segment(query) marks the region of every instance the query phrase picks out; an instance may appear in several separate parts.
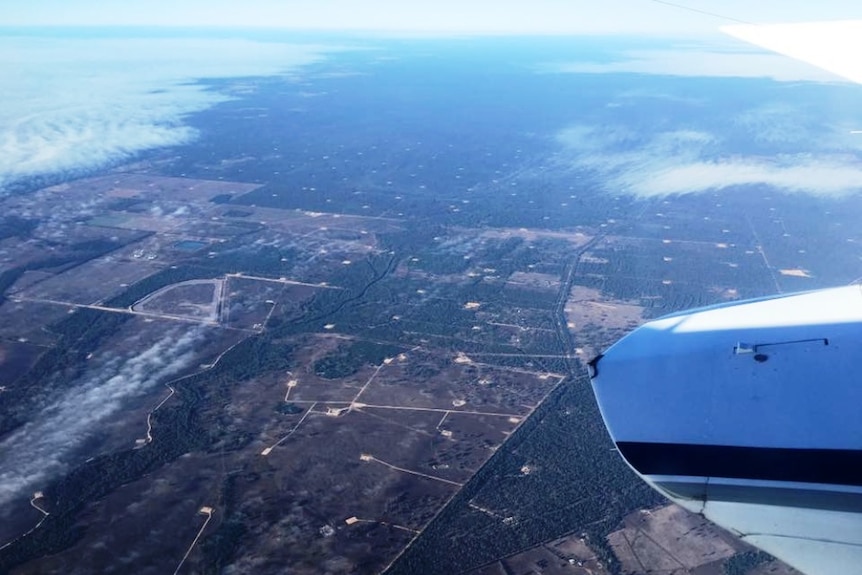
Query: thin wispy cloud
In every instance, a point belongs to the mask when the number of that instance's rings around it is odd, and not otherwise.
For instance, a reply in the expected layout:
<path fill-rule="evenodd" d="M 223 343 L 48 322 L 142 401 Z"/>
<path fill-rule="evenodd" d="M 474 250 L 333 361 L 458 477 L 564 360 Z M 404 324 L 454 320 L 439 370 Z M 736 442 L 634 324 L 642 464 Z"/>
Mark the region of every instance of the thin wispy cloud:
<path fill-rule="evenodd" d="M 817 128 L 814 124 L 814 116 L 804 110 L 785 102 L 774 102 L 764 104 L 736 115 L 733 121 L 734 127 L 745 131 L 756 141 L 771 145 L 798 147 L 800 144 L 811 141 Z M 793 118 L 792 123 L 787 120 Z"/>
<path fill-rule="evenodd" d="M 208 89 L 196 80 L 212 78 L 236 78 L 295 73 L 302 67 L 322 60 L 329 51 L 343 48 L 232 39 L 158 38 L 139 39 L 0 36 L 0 66 L 3 70 L 4 85 L 0 95 L 0 190 L 12 180 L 35 175 L 91 170 L 124 159 L 144 150 L 187 143 L 197 135 L 187 123 L 188 116 L 230 98 L 229 94 Z"/>
<path fill-rule="evenodd" d="M 785 82 L 811 81 L 818 82 L 838 82 L 841 78 L 813 66 L 779 55 L 762 51 L 719 45 L 696 45 L 690 44 L 658 49 L 625 50 L 617 54 L 612 61 L 595 62 L 587 61 L 568 61 L 545 63 L 537 70 L 546 73 L 605 74 L 630 73 L 669 76 L 737 78 L 764 78 Z"/>
<path fill-rule="evenodd" d="M 0 441 L 0 507 L 17 498 L 23 497 L 37 489 L 44 488 L 46 483 L 64 471 L 82 444 L 97 435 L 99 424 L 121 409 L 129 399 L 151 391 L 159 382 L 163 382 L 191 364 L 195 358 L 195 347 L 203 337 L 202 327 L 173 329 L 144 350 L 115 357 L 90 370 L 68 386 L 68 390 L 24 425 Z"/>
<path fill-rule="evenodd" d="M 766 185 L 783 191 L 835 196 L 862 191 L 862 165 L 854 151 L 831 148 L 824 144 L 806 152 L 746 155 L 729 153 L 725 150 L 720 136 L 703 131 L 681 130 L 639 134 L 622 127 L 608 126 L 573 126 L 556 135 L 562 150 L 557 160 L 564 169 L 572 169 L 593 174 L 607 191 L 643 197 L 656 197 L 719 190 L 737 186 Z"/>

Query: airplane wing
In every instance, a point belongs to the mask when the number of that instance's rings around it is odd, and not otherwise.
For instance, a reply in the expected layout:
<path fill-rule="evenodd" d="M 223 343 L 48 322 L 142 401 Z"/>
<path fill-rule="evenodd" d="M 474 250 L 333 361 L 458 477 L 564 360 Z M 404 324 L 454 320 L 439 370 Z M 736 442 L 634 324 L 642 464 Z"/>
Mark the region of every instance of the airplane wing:
<path fill-rule="evenodd" d="M 608 429 L 623 458 L 646 482 L 680 505 L 701 514 L 809 575 L 849 574 L 862 572 L 862 378 L 862 286 L 851 286 L 735 303 L 674 315 L 648 322 L 618 342 L 592 363 L 592 384 Z"/>
<path fill-rule="evenodd" d="M 694 310 L 649 322 L 617 343 L 592 363 L 592 382 L 605 422 L 623 458 L 648 483 L 681 506 L 701 514 L 809 575 L 827 575 L 862 572 L 862 378 L 858 375 L 862 353 L 862 289 L 857 285 Z M 862 83 L 862 20 L 832 22 L 728 26 L 721 30 L 739 39 L 813 65 L 853 82 Z"/>
<path fill-rule="evenodd" d="M 798 23 L 763 25 L 736 25 L 723 27 L 722 31 L 741 40 L 807 63 L 820 68 L 856 83 L 862 83 L 862 60 L 858 56 L 862 50 L 862 20 L 845 20 L 843 21 Z"/>

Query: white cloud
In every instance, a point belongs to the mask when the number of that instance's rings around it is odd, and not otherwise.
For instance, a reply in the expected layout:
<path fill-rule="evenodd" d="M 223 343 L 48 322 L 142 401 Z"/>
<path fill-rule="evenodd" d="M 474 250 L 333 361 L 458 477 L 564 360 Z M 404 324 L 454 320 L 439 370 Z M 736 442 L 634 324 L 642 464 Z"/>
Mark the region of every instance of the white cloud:
<path fill-rule="evenodd" d="M 236 78 L 260 75 L 288 74 L 305 65 L 321 60 L 328 51 L 340 48 L 231 39 L 159 38 L 134 39 L 0 36 L 0 66 L 4 71 L 3 89 L 0 93 L 0 189 L 11 180 L 32 175 L 92 169 L 120 160 L 143 150 L 186 143 L 196 136 L 195 131 L 185 124 L 186 117 L 227 99 L 228 95 L 209 90 L 194 81 L 203 78 Z"/>
<path fill-rule="evenodd" d="M 627 73 L 674 76 L 707 77 L 735 77 L 766 78 L 778 81 L 791 82 L 802 81 L 831 82 L 842 81 L 838 77 L 810 65 L 775 54 L 719 45 L 680 45 L 667 49 L 628 50 L 619 54 L 617 59 L 609 62 L 592 62 L 586 61 L 549 63 L 540 67 L 539 71 L 555 73 L 598 74 Z"/>
<path fill-rule="evenodd" d="M 735 155 L 722 152 L 720 140 L 714 135 L 704 132 L 685 130 L 639 135 L 623 128 L 576 126 L 558 133 L 558 140 L 563 149 L 559 159 L 564 167 L 593 173 L 601 179 L 603 185 L 609 192 L 651 197 L 719 190 L 734 186 L 765 185 L 789 192 L 804 192 L 819 195 L 842 195 L 862 191 L 862 164 L 854 153 L 824 146 L 808 153 L 787 153 L 768 155 Z"/>
<path fill-rule="evenodd" d="M 35 490 L 45 487 L 45 483 L 65 470 L 70 458 L 83 443 L 98 434 L 98 425 L 120 409 L 128 399 L 148 392 L 161 381 L 166 380 L 191 364 L 195 357 L 195 346 L 203 336 L 201 328 L 178 328 L 169 332 L 145 350 L 106 361 L 69 385 L 69 389 L 30 421 L 4 438 L 0 444 L 0 507 L 17 497 L 25 496 Z"/>
<path fill-rule="evenodd" d="M 750 134 L 755 141 L 776 145 L 785 144 L 795 146 L 806 142 L 810 142 L 814 135 L 816 128 L 811 126 L 813 119 L 810 113 L 786 102 L 772 102 L 742 112 L 734 118 L 734 126 Z"/>

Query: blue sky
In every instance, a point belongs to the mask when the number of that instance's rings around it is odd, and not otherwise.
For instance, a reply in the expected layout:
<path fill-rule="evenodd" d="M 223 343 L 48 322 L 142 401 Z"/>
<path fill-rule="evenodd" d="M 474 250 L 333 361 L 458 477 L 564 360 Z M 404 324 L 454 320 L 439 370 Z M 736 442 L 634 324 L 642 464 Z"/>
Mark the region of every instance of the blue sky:
<path fill-rule="evenodd" d="M 841 0 L 673 0 L 688 10 L 652 0 L 365 0 L 133 0 L 119 1 L 113 0 L 0 0 L 0 26 L 65 25 L 265 26 L 300 29 L 416 32 L 481 33 L 652 34 L 682 36 L 711 34 L 728 21 L 695 12 L 704 11 L 754 23 L 862 18 L 862 5 Z"/>

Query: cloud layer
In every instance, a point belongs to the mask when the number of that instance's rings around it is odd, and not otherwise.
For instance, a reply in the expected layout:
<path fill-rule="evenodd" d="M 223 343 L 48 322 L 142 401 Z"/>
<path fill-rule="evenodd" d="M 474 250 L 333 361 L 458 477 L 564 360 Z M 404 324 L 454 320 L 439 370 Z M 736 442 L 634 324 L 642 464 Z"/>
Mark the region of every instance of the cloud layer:
<path fill-rule="evenodd" d="M 121 160 L 143 150 L 186 143 L 195 136 L 195 131 L 184 123 L 187 115 L 205 109 L 230 97 L 205 88 L 195 81 L 204 78 L 234 78 L 292 73 L 301 67 L 321 60 L 327 52 L 339 48 L 234 39 L 156 38 L 140 39 L 0 36 L 0 66 L 4 71 L 4 85 L 0 95 L 0 190 L 11 181 L 26 176 L 87 170 Z"/>
<path fill-rule="evenodd" d="M 610 95 L 606 113 L 596 114 L 607 119 L 603 125 L 581 124 L 564 129 L 556 136 L 562 148 L 560 158 L 562 166 L 592 173 L 609 192 L 649 197 L 700 192 L 738 186 L 762 185 L 789 192 L 802 192 L 820 195 L 844 195 L 862 190 L 862 136 L 851 135 L 857 115 L 856 99 L 843 87 L 822 84 L 845 83 L 841 78 L 803 62 L 726 41 L 624 51 L 602 61 L 559 62 L 542 66 L 539 72 L 582 74 L 637 74 L 650 79 L 642 89 Z M 720 86 L 713 81 L 708 91 L 686 91 L 687 97 L 655 90 L 664 84 L 660 76 L 703 78 L 726 78 Z M 734 82 L 745 77 L 793 83 L 780 92 L 772 85 Z M 738 93 L 753 89 L 750 101 L 762 100 L 761 105 L 739 111 Z"/>
<path fill-rule="evenodd" d="M 803 81 L 830 82 L 843 81 L 839 77 L 816 67 L 784 56 L 728 43 L 674 45 L 668 48 L 625 50 L 611 61 L 597 62 L 582 61 L 549 63 L 542 66 L 539 71 L 556 73 L 595 74 L 629 73 L 673 76 L 747 78 L 768 78 L 776 81 L 791 82 Z"/>
<path fill-rule="evenodd" d="M 194 347 L 203 337 L 202 328 L 175 328 L 144 350 L 112 358 L 93 368 L 80 379 L 71 383 L 67 391 L 23 426 L 5 437 L 0 444 L 0 508 L 15 498 L 23 497 L 45 486 L 46 482 L 65 470 L 71 458 L 83 443 L 97 434 L 99 424 L 123 407 L 127 400 L 151 391 L 154 386 L 166 380 L 191 364 L 195 357 Z"/>
<path fill-rule="evenodd" d="M 862 164 L 852 149 L 842 149 L 820 146 L 809 152 L 761 154 L 728 154 L 720 136 L 705 131 L 683 130 L 637 133 L 619 126 L 574 126 L 560 132 L 557 137 L 563 151 L 559 158 L 564 167 L 591 173 L 598 177 L 609 192 L 651 197 L 702 192 L 737 186 L 764 185 L 785 191 L 834 196 L 862 191 Z M 769 133 L 769 138 L 785 144 L 795 142 L 801 135 L 790 130 L 783 139 L 780 130 L 776 129 Z"/>

